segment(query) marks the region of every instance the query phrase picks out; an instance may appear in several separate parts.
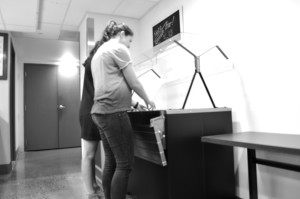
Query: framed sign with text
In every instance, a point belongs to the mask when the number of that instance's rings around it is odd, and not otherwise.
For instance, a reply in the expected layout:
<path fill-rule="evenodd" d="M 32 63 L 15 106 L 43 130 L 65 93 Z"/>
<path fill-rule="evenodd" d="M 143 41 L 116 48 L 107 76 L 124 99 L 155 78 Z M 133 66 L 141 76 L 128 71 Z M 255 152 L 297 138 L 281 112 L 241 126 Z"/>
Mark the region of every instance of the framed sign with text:
<path fill-rule="evenodd" d="M 152 29 L 153 33 L 153 47 L 154 47 L 169 39 L 178 34 L 182 31 L 182 9 L 179 9 L 172 14 L 155 25 L 154 25 Z"/>
<path fill-rule="evenodd" d="M 7 78 L 7 72 L 8 58 L 7 60 L 8 54 L 8 34 L 4 33 L 0 33 L 0 80 L 6 80 Z"/>

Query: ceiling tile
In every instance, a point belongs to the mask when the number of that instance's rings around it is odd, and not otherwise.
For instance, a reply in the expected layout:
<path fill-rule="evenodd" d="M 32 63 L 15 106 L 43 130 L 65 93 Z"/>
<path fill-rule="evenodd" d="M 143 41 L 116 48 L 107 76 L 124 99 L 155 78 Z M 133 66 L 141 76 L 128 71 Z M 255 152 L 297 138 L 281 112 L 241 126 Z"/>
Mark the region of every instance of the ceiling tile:
<path fill-rule="evenodd" d="M 69 2 L 72 0 L 44 0 L 40 2 L 43 2 L 41 8 L 42 14 L 41 12 L 41 17 L 40 21 L 43 23 L 48 23 L 59 24 L 63 23 L 66 11 L 68 10 Z"/>
<path fill-rule="evenodd" d="M 155 2 L 147 0 L 124 0 L 120 5 L 114 12 L 113 14 L 121 16 L 126 16 L 139 19 L 146 14 L 146 12 L 152 8 L 155 4 Z"/>
<path fill-rule="evenodd" d="M 97 13 L 108 14 L 112 14 L 116 8 L 117 7 L 125 1 L 123 0 L 95 0 L 95 4 L 93 6 L 89 7 L 89 11 L 92 12 Z"/>
<path fill-rule="evenodd" d="M 60 28 L 63 30 L 76 31 L 78 31 L 78 26 L 64 25 Z"/>
<path fill-rule="evenodd" d="M 5 30 L 4 24 L 2 23 L 0 23 L 0 30 Z"/>
<path fill-rule="evenodd" d="M 4 24 L 2 17 L 1 8 L 0 9 L 0 24 Z"/>
<path fill-rule="evenodd" d="M 78 27 L 82 20 L 86 12 L 89 8 L 90 5 L 93 5 L 93 1 L 95 0 L 73 0 L 71 4 L 65 19 L 64 24 L 65 25 Z"/>
<path fill-rule="evenodd" d="M 42 23 L 41 28 L 38 32 L 34 33 L 23 33 L 23 36 L 26 37 L 38 38 L 47 39 L 52 39 L 57 40 L 59 36 L 60 32 L 60 27 L 59 25 L 51 24 L 43 24 Z"/>
<path fill-rule="evenodd" d="M 8 25 L 13 25 L 15 26 L 19 24 L 20 27 L 20 25 L 26 27 L 26 26 L 35 27 L 37 24 L 37 19 L 38 5 L 39 1 L 37 0 L 25 0 L 27 1 L 21 0 L 1 0 L 0 3 L 0 9 L 4 22 L 8 31 L 9 30 Z"/>
<path fill-rule="evenodd" d="M 50 39 L 70 38 L 72 34 L 59 34 L 63 31 L 78 31 L 79 26 L 84 18 L 88 14 L 103 14 L 130 17 L 139 19 L 147 13 L 153 6 L 157 4 L 160 0 L 0 0 L 0 30 L 13 31 L 13 35 L 17 37 L 26 37 Z"/>
<path fill-rule="evenodd" d="M 39 32 L 39 38 L 45 38 L 54 39 L 58 39 L 60 32 L 60 25 L 51 24 L 47 24 L 43 23 Z"/>
<path fill-rule="evenodd" d="M 35 32 L 36 30 L 36 26 L 28 26 L 16 25 L 6 24 L 5 27 L 7 31 L 13 31 L 28 32 Z"/>
<path fill-rule="evenodd" d="M 111 14 L 112 14 L 115 9 L 123 0 L 77 0 L 73 0 L 70 6 L 70 8 L 66 17 L 64 25 L 79 26 L 81 22 L 87 13 Z"/>

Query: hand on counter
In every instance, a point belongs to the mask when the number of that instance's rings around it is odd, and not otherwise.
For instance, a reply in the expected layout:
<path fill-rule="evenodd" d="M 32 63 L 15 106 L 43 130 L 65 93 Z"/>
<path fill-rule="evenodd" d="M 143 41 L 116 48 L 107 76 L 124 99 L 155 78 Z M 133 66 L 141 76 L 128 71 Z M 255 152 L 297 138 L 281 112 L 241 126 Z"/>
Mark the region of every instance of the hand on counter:
<path fill-rule="evenodd" d="M 153 101 L 149 101 L 147 104 L 145 101 L 146 105 L 146 106 L 142 104 L 141 104 L 138 102 L 135 103 L 135 106 L 133 106 L 134 110 L 137 111 L 147 111 L 154 110 L 156 107 L 154 102 Z"/>
<path fill-rule="evenodd" d="M 147 107 L 142 104 L 138 104 L 137 108 L 135 109 L 138 111 L 143 111 L 148 110 Z"/>
<path fill-rule="evenodd" d="M 147 105 L 146 109 L 149 110 L 154 110 L 156 107 L 154 102 L 150 100 L 147 102 L 145 100 L 146 105 Z"/>

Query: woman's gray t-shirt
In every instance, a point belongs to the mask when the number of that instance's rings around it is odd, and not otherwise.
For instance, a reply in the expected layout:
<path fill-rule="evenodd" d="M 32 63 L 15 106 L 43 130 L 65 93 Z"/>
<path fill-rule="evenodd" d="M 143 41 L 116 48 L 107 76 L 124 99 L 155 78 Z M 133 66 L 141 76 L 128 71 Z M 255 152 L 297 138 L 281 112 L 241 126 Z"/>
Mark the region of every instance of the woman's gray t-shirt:
<path fill-rule="evenodd" d="M 129 50 L 126 46 L 114 40 L 110 40 L 102 45 L 97 51 L 94 56 L 92 62 L 92 67 L 91 65 L 92 72 L 95 91 L 94 100 L 94 104 L 90 113 L 106 114 L 130 110 L 131 106 L 131 89 L 127 83 L 123 74 L 121 70 L 131 64 L 132 62 Z"/>

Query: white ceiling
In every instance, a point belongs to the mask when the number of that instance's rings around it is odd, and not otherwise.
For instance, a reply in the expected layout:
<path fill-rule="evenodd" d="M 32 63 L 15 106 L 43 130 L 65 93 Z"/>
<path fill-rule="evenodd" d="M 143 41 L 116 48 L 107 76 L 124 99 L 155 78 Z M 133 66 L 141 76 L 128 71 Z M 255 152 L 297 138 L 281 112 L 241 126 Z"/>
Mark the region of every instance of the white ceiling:
<path fill-rule="evenodd" d="M 18 37 L 26 37 L 48 39 L 78 41 L 79 39 L 79 34 L 78 29 L 80 24 L 88 12 L 89 13 L 94 13 L 114 15 L 134 18 L 139 19 L 144 16 L 147 12 L 161 0 L 0 0 L 0 30 L 12 32 L 13 36 Z"/>

